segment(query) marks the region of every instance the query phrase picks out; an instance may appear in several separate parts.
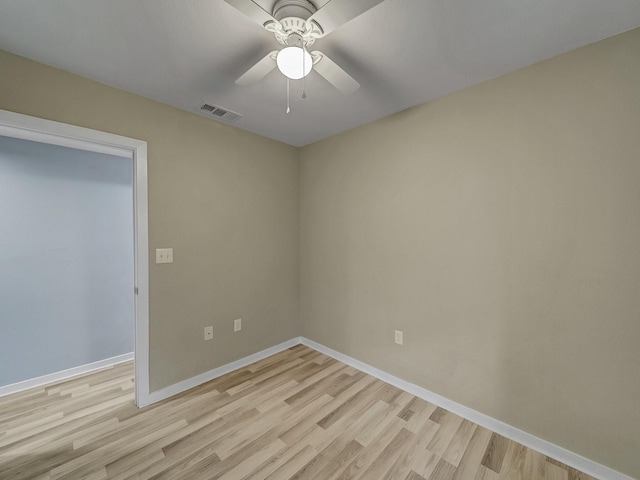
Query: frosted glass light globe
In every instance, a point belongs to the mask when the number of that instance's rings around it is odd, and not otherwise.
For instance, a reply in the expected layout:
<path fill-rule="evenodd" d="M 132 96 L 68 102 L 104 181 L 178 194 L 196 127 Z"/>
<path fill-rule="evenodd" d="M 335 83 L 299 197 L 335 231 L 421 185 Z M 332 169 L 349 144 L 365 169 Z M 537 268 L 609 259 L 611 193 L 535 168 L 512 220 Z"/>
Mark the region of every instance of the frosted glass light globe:
<path fill-rule="evenodd" d="M 291 46 L 282 49 L 278 54 L 276 60 L 278 68 L 286 77 L 295 80 L 299 79 L 309 74 L 312 68 L 312 56 L 306 51 L 299 47 Z M 303 69 L 303 54 L 304 56 L 304 72 Z"/>

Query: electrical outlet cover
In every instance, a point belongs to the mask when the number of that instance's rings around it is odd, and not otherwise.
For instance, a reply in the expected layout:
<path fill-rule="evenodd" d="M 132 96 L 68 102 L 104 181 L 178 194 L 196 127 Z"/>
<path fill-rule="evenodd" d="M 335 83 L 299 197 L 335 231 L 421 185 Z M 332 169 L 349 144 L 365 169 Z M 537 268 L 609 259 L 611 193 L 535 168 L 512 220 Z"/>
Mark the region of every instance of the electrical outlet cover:
<path fill-rule="evenodd" d="M 204 340 L 209 340 L 213 339 L 213 326 L 209 326 L 204 328 Z"/>
<path fill-rule="evenodd" d="M 171 248 L 159 248 L 157 249 L 156 250 L 156 264 L 167 263 L 173 263 L 173 249 Z"/>

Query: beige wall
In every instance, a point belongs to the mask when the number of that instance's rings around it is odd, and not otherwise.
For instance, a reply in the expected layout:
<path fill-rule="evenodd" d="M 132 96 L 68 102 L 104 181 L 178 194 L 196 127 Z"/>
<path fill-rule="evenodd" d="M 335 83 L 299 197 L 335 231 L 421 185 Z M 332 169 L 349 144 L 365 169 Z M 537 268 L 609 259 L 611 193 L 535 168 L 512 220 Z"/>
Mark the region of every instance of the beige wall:
<path fill-rule="evenodd" d="M 292 338 L 298 334 L 298 172 L 296 149 L 197 115 L 185 112 L 0 51 L 0 108 L 148 141 L 150 285 L 150 387 L 154 391 Z M 155 265 L 154 248 L 173 247 L 175 264 Z M 214 341 L 203 342 L 203 327 L 214 324 Z M 233 335 L 232 323 L 235 318 L 243 318 L 243 331 Z"/>
<path fill-rule="evenodd" d="M 620 471 L 640 477 L 640 29 L 521 70 L 303 148 L 301 152 L 301 317 L 304 336 Z M 393 329 L 404 330 L 405 346 L 394 345 Z"/>

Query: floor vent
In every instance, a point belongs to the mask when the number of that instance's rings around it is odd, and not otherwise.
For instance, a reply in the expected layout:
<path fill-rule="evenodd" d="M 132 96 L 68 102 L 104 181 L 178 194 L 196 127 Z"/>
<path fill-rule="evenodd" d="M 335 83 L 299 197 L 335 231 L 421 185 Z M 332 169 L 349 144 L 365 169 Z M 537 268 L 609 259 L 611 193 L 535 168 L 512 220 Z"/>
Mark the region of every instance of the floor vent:
<path fill-rule="evenodd" d="M 242 115 L 224 108 L 212 104 L 204 103 L 198 108 L 200 112 L 214 118 L 220 119 L 230 123 L 235 121 L 242 117 Z"/>

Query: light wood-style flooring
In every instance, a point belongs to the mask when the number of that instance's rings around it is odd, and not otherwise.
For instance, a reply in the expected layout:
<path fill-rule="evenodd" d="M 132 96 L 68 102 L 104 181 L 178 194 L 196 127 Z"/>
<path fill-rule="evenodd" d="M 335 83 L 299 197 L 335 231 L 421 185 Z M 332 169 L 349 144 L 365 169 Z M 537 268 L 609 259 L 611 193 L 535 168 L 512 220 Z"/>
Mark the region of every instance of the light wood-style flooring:
<path fill-rule="evenodd" d="M 137 409 L 133 402 L 133 362 L 0 398 L 0 479 L 212 479 L 237 480 L 253 479 L 376 480 L 501 480 L 505 479 L 592 480 L 588 476 L 300 344 L 275 355 L 149 407 Z"/>

